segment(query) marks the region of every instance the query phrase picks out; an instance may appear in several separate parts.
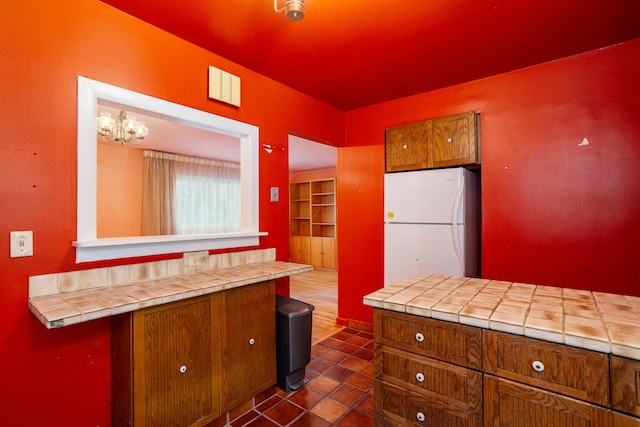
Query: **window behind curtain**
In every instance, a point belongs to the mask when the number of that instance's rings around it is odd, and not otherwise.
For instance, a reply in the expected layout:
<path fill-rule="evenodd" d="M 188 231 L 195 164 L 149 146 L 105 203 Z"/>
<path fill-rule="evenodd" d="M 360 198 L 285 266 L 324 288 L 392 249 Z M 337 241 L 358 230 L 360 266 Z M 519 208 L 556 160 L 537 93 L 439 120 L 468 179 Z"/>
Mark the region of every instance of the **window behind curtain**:
<path fill-rule="evenodd" d="M 149 185 L 145 185 L 145 192 L 156 193 L 144 195 L 150 206 L 160 206 L 164 213 L 145 212 L 145 223 L 157 222 L 156 218 L 167 217 L 173 234 L 200 234 L 240 232 L 240 164 L 145 150 L 145 171 L 160 170 L 160 174 L 153 174 L 164 178 L 166 185 L 153 184 L 154 177 L 149 173 L 145 172 L 145 179 L 149 179 Z M 169 234 L 150 226 L 144 225 L 145 234 Z M 161 201 L 154 201 L 158 197 Z"/>

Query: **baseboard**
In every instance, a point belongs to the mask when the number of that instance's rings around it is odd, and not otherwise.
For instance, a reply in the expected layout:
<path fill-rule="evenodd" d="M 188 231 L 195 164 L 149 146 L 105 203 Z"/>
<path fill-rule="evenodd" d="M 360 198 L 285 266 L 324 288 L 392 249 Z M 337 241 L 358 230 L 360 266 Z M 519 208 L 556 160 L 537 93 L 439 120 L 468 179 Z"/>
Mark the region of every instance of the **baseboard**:
<path fill-rule="evenodd" d="M 352 328 L 360 330 L 371 333 L 373 333 L 373 324 L 371 323 L 364 322 L 351 319 L 342 318 L 338 317 L 336 320 L 336 325 L 341 326 Z"/>

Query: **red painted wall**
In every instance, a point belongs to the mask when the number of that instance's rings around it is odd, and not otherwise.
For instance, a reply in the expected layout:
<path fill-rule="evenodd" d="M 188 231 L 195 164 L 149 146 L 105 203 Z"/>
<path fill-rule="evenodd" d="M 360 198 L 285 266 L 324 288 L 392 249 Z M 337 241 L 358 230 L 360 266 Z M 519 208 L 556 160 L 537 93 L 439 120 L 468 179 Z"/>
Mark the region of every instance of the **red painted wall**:
<path fill-rule="evenodd" d="M 289 132 L 304 134 L 339 146 L 344 145 L 344 113 L 141 22 L 96 0 L 63 0 L 52 2 L 27 0 L 4 4 L 0 19 L 0 115 L 0 280 L 0 359 L 4 365 L 0 377 L 0 426 L 110 426 L 110 397 L 109 320 L 99 320 L 55 330 L 47 330 L 27 309 L 28 276 L 142 261 L 137 259 L 77 265 L 71 243 L 76 237 L 76 118 L 77 76 L 79 75 L 260 126 L 260 142 L 286 147 Z M 276 247 L 278 260 L 288 260 L 288 162 L 286 150 L 260 154 L 260 230 L 270 232 L 261 242 L 261 247 Z M 236 109 L 207 99 L 207 71 L 210 64 L 240 76 L 242 81 L 242 108 Z M 13 230 L 33 230 L 35 257 L 13 259 L 9 257 L 9 232 Z M 270 186 L 281 187 L 281 202 L 269 203 Z M 279 281 L 279 290 L 288 293 L 288 281 Z"/>
<path fill-rule="evenodd" d="M 382 286 L 383 199 L 382 176 L 384 169 L 384 129 L 393 125 L 469 111 L 481 112 L 482 198 L 483 229 L 482 276 L 488 278 L 639 295 L 637 267 L 640 261 L 640 86 L 640 38 L 620 45 L 473 82 L 348 112 L 346 116 L 346 138 L 348 147 L 339 149 L 338 176 L 339 284 L 339 314 L 340 318 L 371 322 L 371 310 L 362 304 L 362 296 Z M 586 136 L 590 145 L 578 146 Z"/>
<path fill-rule="evenodd" d="M 103 319 L 56 330 L 46 330 L 27 309 L 27 280 L 32 275 L 133 262 L 140 259 L 76 265 L 72 244 L 76 230 L 76 76 L 81 75 L 260 126 L 261 142 L 286 147 L 288 132 L 341 146 L 338 150 L 339 317 L 371 322 L 370 310 L 362 305 L 362 296 L 382 286 L 382 189 L 384 129 L 388 126 L 470 110 L 482 112 L 483 198 L 483 276 L 639 294 L 631 285 L 640 250 L 639 203 L 640 161 L 638 87 L 640 40 L 500 76 L 350 112 L 346 114 L 132 18 L 96 0 L 62 0 L 55 2 L 27 0 L 5 4 L 0 17 L 0 116 L 3 123 L 0 142 L 0 358 L 5 368 L 0 376 L 0 426 L 109 426 L 109 322 Z M 260 228 L 269 233 L 260 246 L 277 248 L 277 259 L 288 260 L 288 189 L 287 152 L 260 153 Z M 243 97 L 240 110 L 207 100 L 207 68 L 210 64 L 241 76 Z M 35 257 L 9 259 L 8 236 L 10 230 L 34 230 Z M 269 203 L 269 187 L 281 187 L 281 202 Z M 124 47 L 136 53 L 125 57 L 114 54 Z M 592 144 L 583 148 L 576 146 L 586 135 Z"/>

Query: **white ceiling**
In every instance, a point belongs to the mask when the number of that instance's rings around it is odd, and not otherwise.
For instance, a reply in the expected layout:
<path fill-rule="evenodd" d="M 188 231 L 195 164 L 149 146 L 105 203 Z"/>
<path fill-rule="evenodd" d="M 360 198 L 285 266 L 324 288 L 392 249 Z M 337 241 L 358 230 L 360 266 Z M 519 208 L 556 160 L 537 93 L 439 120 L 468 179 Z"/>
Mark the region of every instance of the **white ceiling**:
<path fill-rule="evenodd" d="M 289 170 L 294 172 L 303 171 L 335 168 L 337 161 L 337 149 L 331 146 L 306 139 L 289 134 Z"/>
<path fill-rule="evenodd" d="M 149 136 L 138 145 L 132 145 L 133 148 L 155 150 L 234 162 L 240 162 L 240 142 L 238 138 L 212 132 L 188 126 L 162 118 L 152 116 L 141 111 L 126 107 L 117 104 L 100 101 L 98 105 L 98 112 L 109 112 L 115 118 L 119 113 L 121 108 L 126 110 L 128 117 L 136 117 L 137 120 L 145 123 L 149 130 Z M 289 134 L 289 170 L 293 172 L 332 168 L 336 168 L 336 148 L 331 146 L 295 136 Z M 282 149 L 282 147 L 263 146 L 262 149 Z M 97 140 L 102 143 L 101 137 Z"/>

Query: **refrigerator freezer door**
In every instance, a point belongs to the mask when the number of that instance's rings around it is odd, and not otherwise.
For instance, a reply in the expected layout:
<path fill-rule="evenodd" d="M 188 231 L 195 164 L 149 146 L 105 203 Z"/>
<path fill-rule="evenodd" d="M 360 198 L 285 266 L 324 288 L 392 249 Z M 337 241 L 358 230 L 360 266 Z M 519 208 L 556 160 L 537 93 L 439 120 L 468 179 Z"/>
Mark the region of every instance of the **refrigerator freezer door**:
<path fill-rule="evenodd" d="M 384 224 L 385 237 L 384 272 L 385 278 L 384 282 L 385 286 L 392 284 L 416 274 L 440 274 L 454 276 L 464 276 L 464 269 L 460 263 L 453 244 L 453 230 L 451 225 L 417 224 Z M 456 228 L 460 235 L 463 233 L 462 226 L 457 224 Z M 464 247 L 460 248 L 464 253 Z"/>
<path fill-rule="evenodd" d="M 456 197 L 462 197 L 463 179 L 463 169 L 459 168 L 452 169 L 439 169 L 385 174 L 384 202 L 385 222 L 390 223 L 414 223 L 451 224 L 454 217 L 454 222 L 462 223 L 464 219 L 464 203 L 459 203 L 460 210 L 453 212 L 456 205 Z"/>

